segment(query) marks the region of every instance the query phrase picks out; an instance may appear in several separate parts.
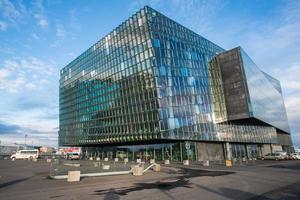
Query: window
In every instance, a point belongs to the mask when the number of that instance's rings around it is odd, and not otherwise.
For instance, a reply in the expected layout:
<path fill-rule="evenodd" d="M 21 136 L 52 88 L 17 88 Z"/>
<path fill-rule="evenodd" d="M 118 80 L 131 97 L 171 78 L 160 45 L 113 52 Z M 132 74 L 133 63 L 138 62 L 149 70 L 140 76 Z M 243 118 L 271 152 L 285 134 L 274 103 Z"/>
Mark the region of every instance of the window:
<path fill-rule="evenodd" d="M 182 76 L 187 77 L 189 76 L 188 69 L 189 68 L 184 67 L 182 68 L 181 69 L 181 74 Z"/>
<path fill-rule="evenodd" d="M 161 76 L 166 76 L 167 74 L 166 67 L 162 66 L 160 67 L 159 68 L 159 72 Z"/>
<path fill-rule="evenodd" d="M 160 40 L 158 39 L 154 39 L 153 41 L 154 47 L 159 48 L 160 46 Z"/>

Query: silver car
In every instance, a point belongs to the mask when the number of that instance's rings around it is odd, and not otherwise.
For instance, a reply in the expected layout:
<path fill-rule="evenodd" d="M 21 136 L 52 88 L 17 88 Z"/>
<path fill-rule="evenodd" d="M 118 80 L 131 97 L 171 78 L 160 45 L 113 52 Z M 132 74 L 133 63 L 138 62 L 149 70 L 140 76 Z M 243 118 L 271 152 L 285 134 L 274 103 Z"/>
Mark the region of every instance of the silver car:
<path fill-rule="evenodd" d="M 284 160 L 285 159 L 283 155 L 279 153 L 271 153 L 264 155 L 262 158 L 262 160 Z"/>
<path fill-rule="evenodd" d="M 293 159 L 298 160 L 300 159 L 300 154 L 298 153 L 292 153 L 291 156 Z"/>

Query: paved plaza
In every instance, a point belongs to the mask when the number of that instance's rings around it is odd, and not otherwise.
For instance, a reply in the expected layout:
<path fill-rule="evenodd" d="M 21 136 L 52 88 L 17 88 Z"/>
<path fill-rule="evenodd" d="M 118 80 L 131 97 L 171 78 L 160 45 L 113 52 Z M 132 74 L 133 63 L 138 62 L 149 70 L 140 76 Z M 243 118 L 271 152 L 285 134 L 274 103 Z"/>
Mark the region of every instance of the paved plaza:
<path fill-rule="evenodd" d="M 199 165 L 188 166 L 178 165 L 162 165 L 162 172 L 155 172 L 151 171 L 146 173 L 142 176 L 125 175 L 83 178 L 80 182 L 69 183 L 65 180 L 53 180 L 48 177 L 51 164 L 41 160 L 36 163 L 29 161 L 18 161 L 0 160 L 0 200 L 28 199 L 32 200 L 39 199 L 53 199 L 57 200 L 70 199 L 150 199 L 216 199 L 249 199 L 253 200 L 258 199 L 300 199 L 300 161 L 257 161 L 255 165 L 227 167 L 218 165 L 207 167 L 203 167 Z"/>

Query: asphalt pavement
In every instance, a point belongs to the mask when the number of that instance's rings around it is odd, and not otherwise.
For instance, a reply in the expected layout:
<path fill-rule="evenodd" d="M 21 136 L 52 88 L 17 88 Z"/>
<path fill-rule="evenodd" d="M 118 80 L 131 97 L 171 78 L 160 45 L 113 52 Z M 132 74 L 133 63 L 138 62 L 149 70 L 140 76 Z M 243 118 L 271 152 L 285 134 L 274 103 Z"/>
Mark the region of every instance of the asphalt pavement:
<path fill-rule="evenodd" d="M 215 165 L 217 166 L 204 167 L 199 165 L 185 166 L 177 164 L 175 165 L 161 165 L 161 172 L 156 172 L 150 171 L 142 176 L 124 175 L 84 178 L 79 182 L 70 183 L 65 180 L 53 180 L 49 178 L 51 163 L 46 163 L 43 159 L 37 162 L 25 161 L 20 161 L 0 160 L 0 199 L 5 200 L 26 199 L 30 200 L 41 199 L 63 200 L 78 199 L 109 199 L 113 200 L 122 199 L 202 199 L 206 200 L 211 199 L 236 199 L 267 200 L 275 199 L 292 200 L 300 200 L 300 161 L 259 161 L 254 164 L 230 167 Z"/>

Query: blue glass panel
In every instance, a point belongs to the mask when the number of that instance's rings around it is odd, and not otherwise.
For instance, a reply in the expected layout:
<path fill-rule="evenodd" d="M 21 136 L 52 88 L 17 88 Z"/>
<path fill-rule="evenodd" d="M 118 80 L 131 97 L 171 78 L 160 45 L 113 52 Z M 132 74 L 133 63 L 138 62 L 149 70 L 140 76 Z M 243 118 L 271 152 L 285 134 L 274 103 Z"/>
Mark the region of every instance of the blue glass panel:
<path fill-rule="evenodd" d="M 184 67 L 182 68 L 181 69 L 181 75 L 185 77 L 188 77 L 189 73 L 188 72 L 188 68 Z"/>
<path fill-rule="evenodd" d="M 153 39 L 154 47 L 159 48 L 160 46 L 160 40 L 158 39 Z"/>
<path fill-rule="evenodd" d="M 162 66 L 160 68 L 159 66 L 160 75 L 162 76 L 166 76 L 167 74 L 167 72 L 166 67 Z"/>

